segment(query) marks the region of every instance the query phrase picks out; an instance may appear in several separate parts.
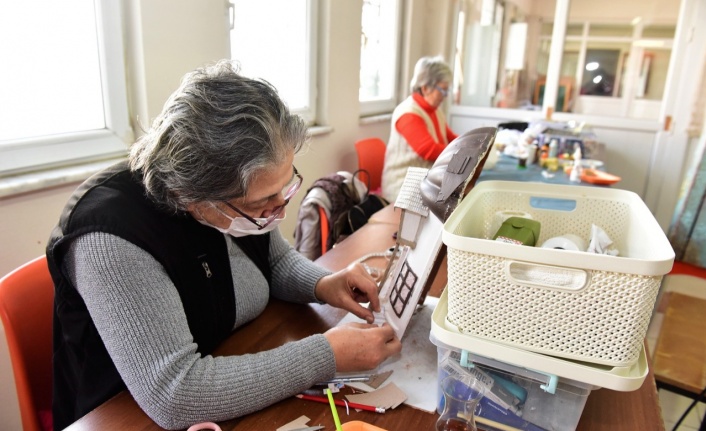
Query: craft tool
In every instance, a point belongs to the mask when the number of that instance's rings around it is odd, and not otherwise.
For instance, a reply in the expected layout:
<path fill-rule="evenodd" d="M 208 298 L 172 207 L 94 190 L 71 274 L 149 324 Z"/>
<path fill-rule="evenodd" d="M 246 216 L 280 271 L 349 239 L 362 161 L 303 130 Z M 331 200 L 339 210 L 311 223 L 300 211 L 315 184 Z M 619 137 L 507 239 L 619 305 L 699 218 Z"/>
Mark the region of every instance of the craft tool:
<path fill-rule="evenodd" d="M 342 431 L 342 428 L 341 423 L 339 418 L 334 400 L 332 393 L 330 389 L 327 389 L 327 395 L 330 407 L 332 411 L 332 413 L 337 431 Z"/>

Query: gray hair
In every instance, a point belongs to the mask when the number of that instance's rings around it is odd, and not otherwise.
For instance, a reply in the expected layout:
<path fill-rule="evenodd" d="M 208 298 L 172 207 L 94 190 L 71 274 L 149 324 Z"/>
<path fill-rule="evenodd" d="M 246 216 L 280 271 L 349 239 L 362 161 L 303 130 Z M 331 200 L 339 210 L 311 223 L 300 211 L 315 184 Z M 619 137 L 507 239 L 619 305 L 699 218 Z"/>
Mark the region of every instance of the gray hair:
<path fill-rule="evenodd" d="M 255 175 L 261 171 L 281 164 L 292 151 L 298 152 L 308 138 L 307 126 L 299 116 L 291 114 L 274 87 L 265 81 L 240 76 L 238 66 L 229 60 L 222 60 L 215 64 L 186 74 L 179 87 L 170 97 L 148 131 L 131 148 L 129 159 L 130 170 L 140 173 L 146 189 L 154 201 L 175 211 L 184 210 L 192 203 L 207 201 L 228 200 L 245 195 Z"/>
<path fill-rule="evenodd" d="M 450 82 L 452 78 L 452 72 L 450 68 L 445 62 L 442 56 L 437 56 L 435 57 L 422 57 L 417 62 L 414 69 L 414 74 L 410 84 L 410 88 L 412 92 L 421 92 L 422 86 L 427 86 L 432 87 L 441 82 Z"/>

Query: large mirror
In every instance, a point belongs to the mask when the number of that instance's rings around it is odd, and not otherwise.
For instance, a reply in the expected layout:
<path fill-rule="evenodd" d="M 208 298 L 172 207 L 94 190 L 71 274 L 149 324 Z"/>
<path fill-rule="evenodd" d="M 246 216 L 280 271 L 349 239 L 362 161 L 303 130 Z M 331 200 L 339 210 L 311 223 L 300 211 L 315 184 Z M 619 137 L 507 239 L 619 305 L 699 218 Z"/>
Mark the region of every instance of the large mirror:
<path fill-rule="evenodd" d="M 558 0 L 460 0 L 454 63 L 454 103 L 467 106 L 541 110 L 550 66 L 557 67 L 559 77 L 554 111 L 646 119 L 657 119 L 664 91 L 678 16 L 679 0 L 570 0 L 567 19 L 556 24 L 564 26 L 563 37 L 555 41 L 555 7 Z M 552 52 L 560 53 L 561 59 L 549 61 Z M 562 43 L 563 50 L 551 49 L 553 43 Z"/>

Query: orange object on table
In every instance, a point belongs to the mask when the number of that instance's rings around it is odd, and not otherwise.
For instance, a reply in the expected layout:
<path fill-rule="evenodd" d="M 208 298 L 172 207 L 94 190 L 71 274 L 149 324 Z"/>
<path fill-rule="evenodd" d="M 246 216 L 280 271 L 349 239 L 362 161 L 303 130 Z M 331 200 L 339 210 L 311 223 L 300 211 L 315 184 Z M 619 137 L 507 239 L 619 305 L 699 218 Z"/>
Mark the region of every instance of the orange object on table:
<path fill-rule="evenodd" d="M 610 174 L 596 169 L 584 168 L 581 172 L 580 179 L 582 181 L 594 184 L 607 185 L 615 184 L 621 180 L 621 177 Z"/>
<path fill-rule="evenodd" d="M 365 422 L 359 421 L 352 421 L 342 424 L 342 429 L 345 431 L 387 431 L 383 429 Z"/>
<path fill-rule="evenodd" d="M 589 168 L 582 168 L 580 178 L 582 182 L 600 185 L 611 185 L 621 181 L 621 177 L 607 173 L 603 171 L 595 169 Z M 571 174 L 573 166 L 565 166 L 564 171 L 567 175 Z"/>

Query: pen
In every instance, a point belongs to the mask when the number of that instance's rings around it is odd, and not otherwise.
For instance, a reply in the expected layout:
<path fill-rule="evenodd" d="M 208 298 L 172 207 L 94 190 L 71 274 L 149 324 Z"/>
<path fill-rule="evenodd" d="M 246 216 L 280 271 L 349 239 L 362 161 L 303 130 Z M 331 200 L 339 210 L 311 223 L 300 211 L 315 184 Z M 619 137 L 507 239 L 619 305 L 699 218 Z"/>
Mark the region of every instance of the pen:
<path fill-rule="evenodd" d="M 372 376 L 370 375 L 365 375 L 361 376 L 357 376 L 341 377 L 333 378 L 327 381 L 323 382 L 315 383 L 318 385 L 324 386 L 330 383 L 338 383 L 361 382 L 366 382 L 371 380 Z"/>
<path fill-rule="evenodd" d="M 337 405 L 362 410 L 370 411 L 380 413 L 385 413 L 385 408 L 376 407 L 357 403 L 334 399 L 334 403 Z M 305 394 L 296 395 L 297 398 L 325 403 L 330 403 L 326 398 Z"/>

